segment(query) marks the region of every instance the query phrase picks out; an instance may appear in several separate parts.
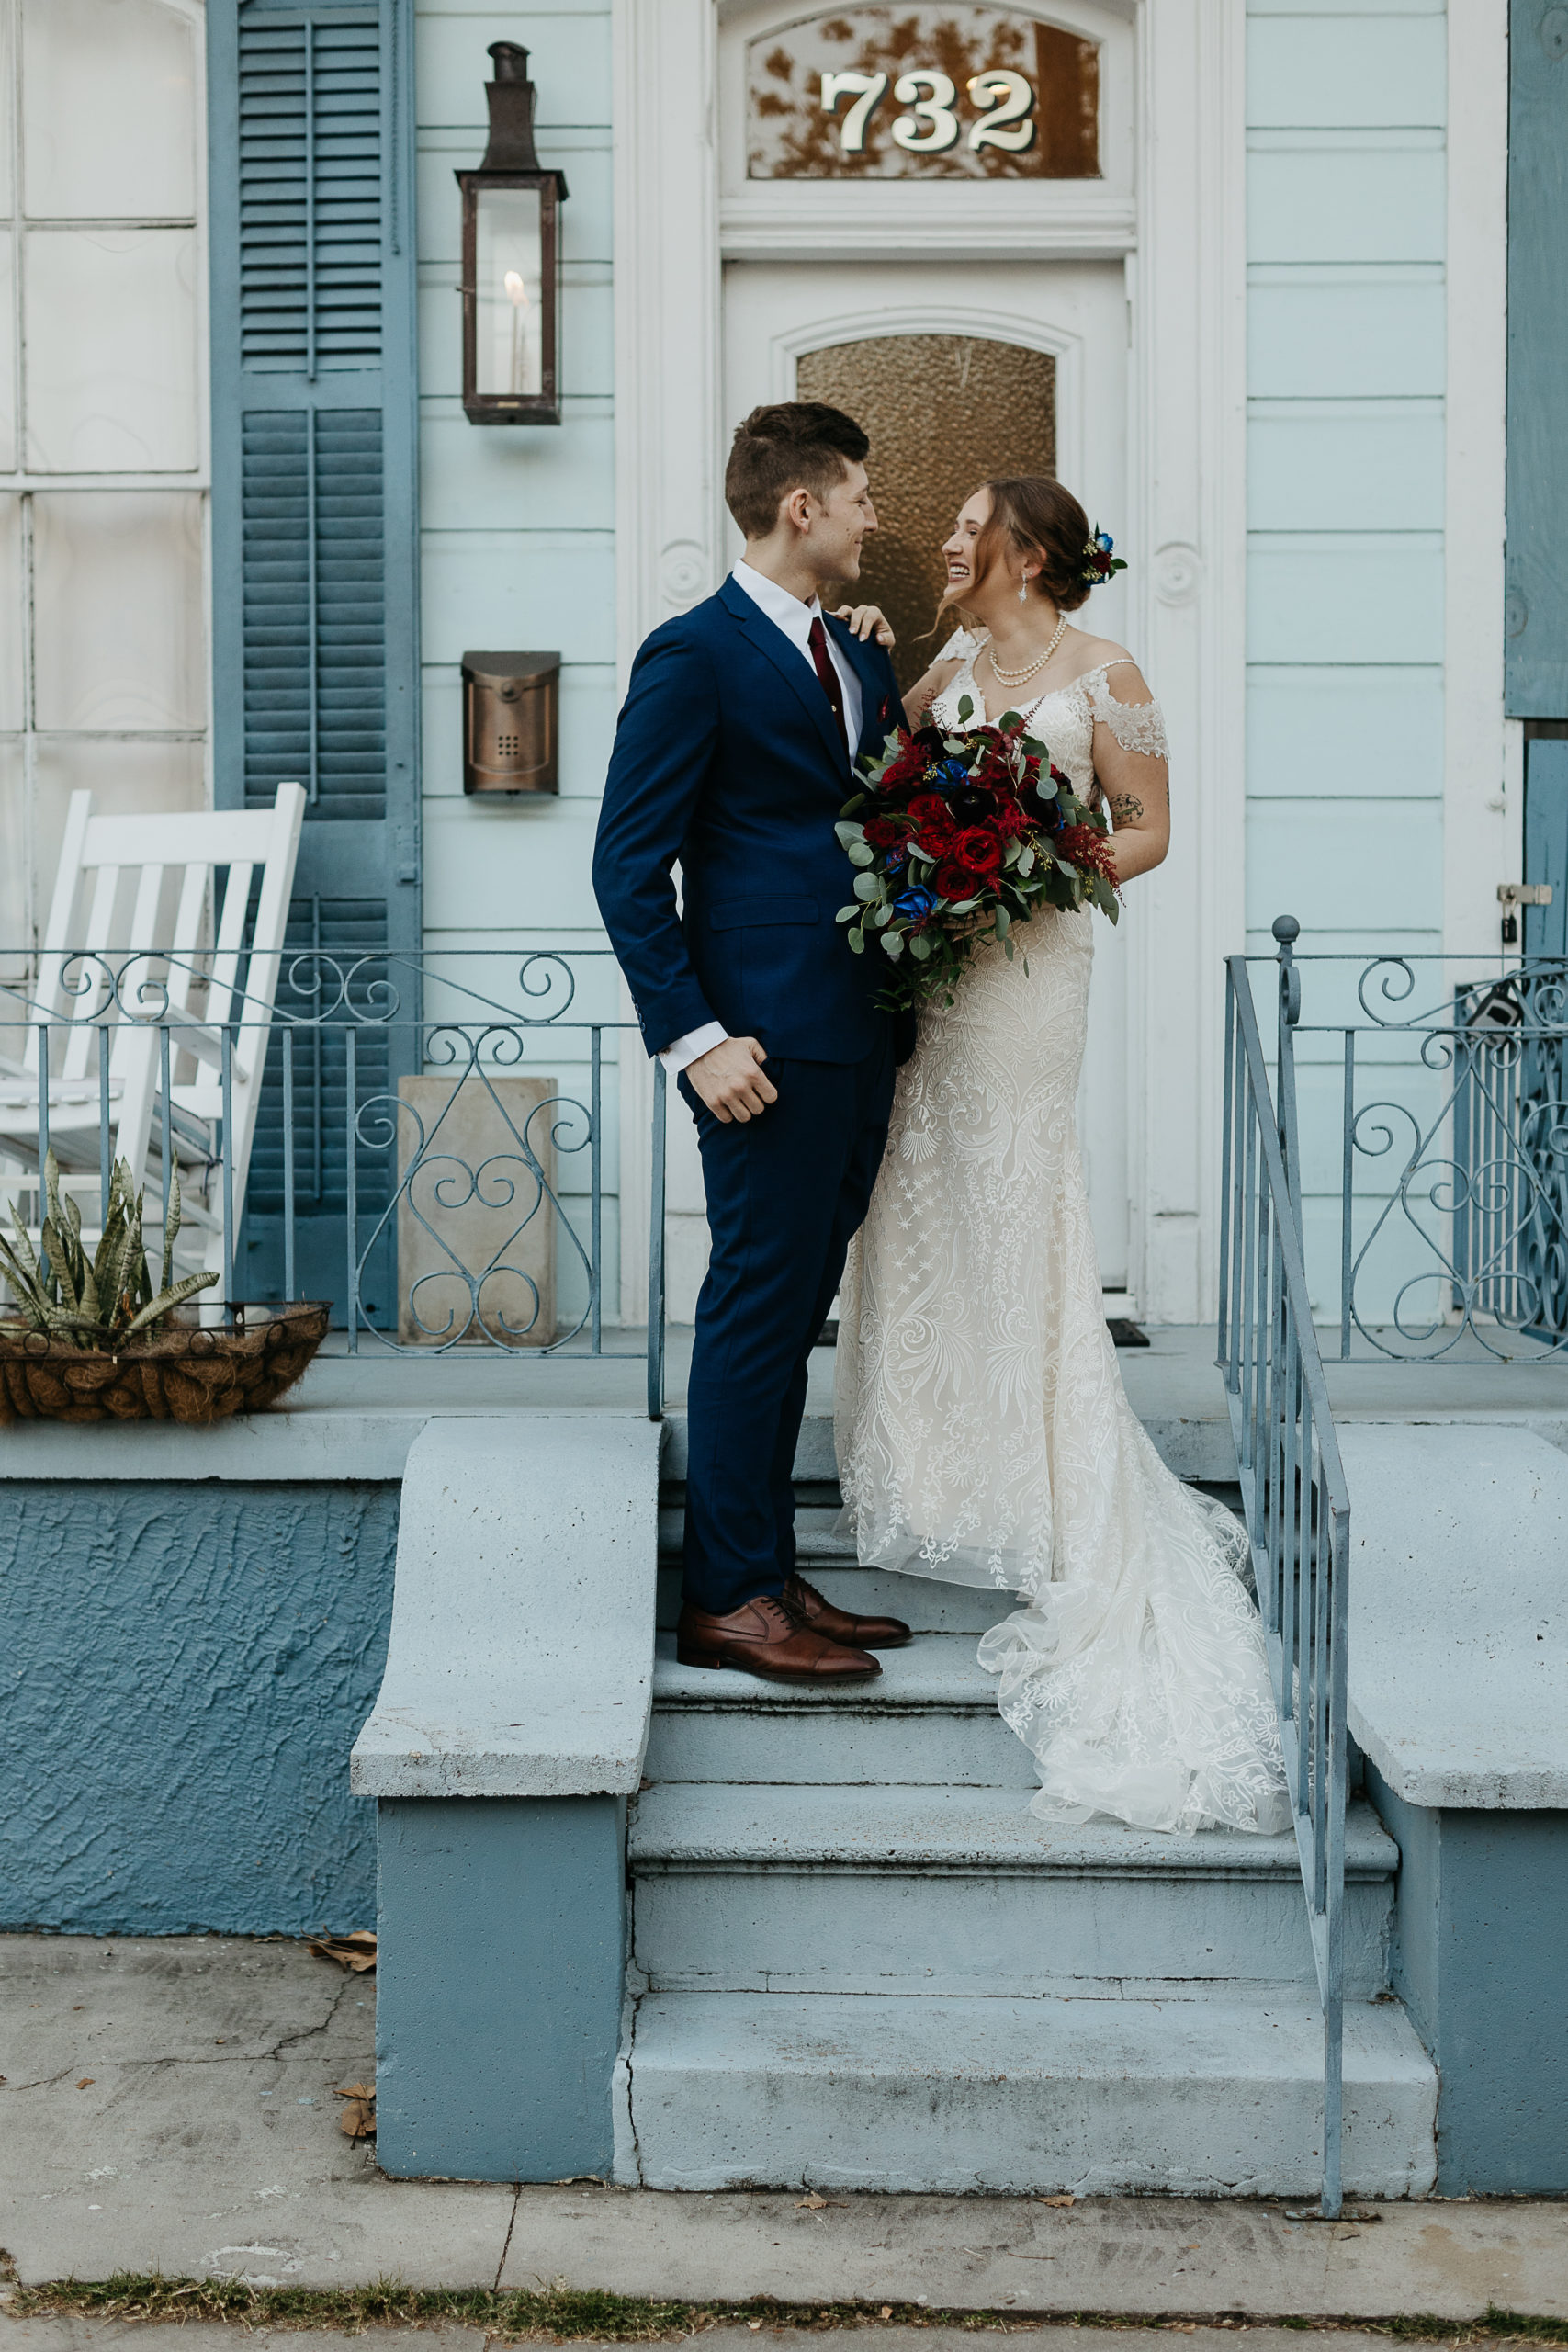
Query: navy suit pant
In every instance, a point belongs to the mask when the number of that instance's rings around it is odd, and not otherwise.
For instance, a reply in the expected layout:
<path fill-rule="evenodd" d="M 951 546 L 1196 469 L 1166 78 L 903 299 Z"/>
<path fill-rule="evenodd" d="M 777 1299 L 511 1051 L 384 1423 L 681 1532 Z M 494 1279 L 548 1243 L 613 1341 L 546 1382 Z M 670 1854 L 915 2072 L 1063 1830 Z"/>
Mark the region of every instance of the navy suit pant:
<path fill-rule="evenodd" d="M 725 1615 L 759 1595 L 780 1593 L 795 1565 L 793 1463 L 806 1400 L 809 1356 L 840 1279 L 849 1241 L 865 1216 L 885 1145 L 893 1097 L 894 1055 L 890 1023 L 874 1051 L 856 1064 L 771 1057 L 764 1067 L 779 1099 L 749 1122 L 720 1123 L 682 1077 L 681 1091 L 696 1115 L 711 1238 L 709 1269 L 698 1300 L 688 1399 L 689 1450 L 684 1540 L 684 1598 L 700 1609 Z"/>

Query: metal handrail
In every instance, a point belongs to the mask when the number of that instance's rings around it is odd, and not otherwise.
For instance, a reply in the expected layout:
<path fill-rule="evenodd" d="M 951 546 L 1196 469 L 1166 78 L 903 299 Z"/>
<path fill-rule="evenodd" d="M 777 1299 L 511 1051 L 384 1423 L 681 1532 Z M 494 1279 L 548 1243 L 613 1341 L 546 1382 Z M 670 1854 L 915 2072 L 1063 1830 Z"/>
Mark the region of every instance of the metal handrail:
<path fill-rule="evenodd" d="M 1244 1510 L 1276 1703 L 1324 2020 L 1322 2211 L 1336 2217 L 1342 2203 L 1344 1910 L 1345 1826 L 1348 1787 L 1347 1673 L 1349 1501 L 1310 1306 L 1303 1247 L 1300 1158 L 1291 1038 L 1300 1010 L 1300 981 L 1291 953 L 1300 927 L 1288 916 L 1272 926 L 1279 947 L 1279 1096 L 1270 1084 L 1246 956 L 1227 958 L 1224 1151 L 1218 1340 L 1237 1458 Z"/>

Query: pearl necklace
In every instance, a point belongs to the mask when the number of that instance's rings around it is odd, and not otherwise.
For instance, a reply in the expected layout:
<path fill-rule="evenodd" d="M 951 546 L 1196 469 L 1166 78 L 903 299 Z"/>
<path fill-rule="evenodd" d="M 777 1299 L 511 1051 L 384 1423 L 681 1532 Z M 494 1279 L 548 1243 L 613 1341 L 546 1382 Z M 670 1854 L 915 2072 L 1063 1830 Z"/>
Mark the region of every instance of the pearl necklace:
<path fill-rule="evenodd" d="M 1049 662 L 1066 633 L 1068 626 L 1066 616 L 1063 614 L 1059 618 L 1057 627 L 1050 641 L 1043 652 L 1032 662 L 1018 670 L 1004 670 L 998 662 L 993 645 L 988 645 L 987 650 L 996 681 L 1005 687 L 1010 688 L 1025 682 Z"/>

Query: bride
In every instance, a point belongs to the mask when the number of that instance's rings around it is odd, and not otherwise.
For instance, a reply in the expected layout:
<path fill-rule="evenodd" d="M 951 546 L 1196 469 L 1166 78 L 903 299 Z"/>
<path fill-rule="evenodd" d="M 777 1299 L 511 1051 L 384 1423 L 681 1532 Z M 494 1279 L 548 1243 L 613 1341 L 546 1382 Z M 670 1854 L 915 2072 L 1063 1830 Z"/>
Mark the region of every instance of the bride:
<path fill-rule="evenodd" d="M 1239 1578 L 1246 1541 L 1231 1514 L 1171 1475 L 1127 1404 L 1107 1325 L 1073 1113 L 1084 1048 L 1095 917 L 1043 909 L 1017 934 L 1010 962 L 993 943 L 978 952 L 948 1006 L 922 1009 L 916 1054 L 900 1071 L 883 1169 L 841 1284 L 835 1428 L 846 1518 L 863 1564 L 1014 1592 L 1021 1604 L 981 1640 L 979 1663 L 998 1675 L 1000 1713 L 1034 1755 L 1042 1785 L 1032 1810 L 1056 1824 L 1105 1814 L 1144 1829 L 1188 1832 L 1216 1826 L 1272 1834 L 1290 1826 L 1279 1737 L 1258 1613 Z M 944 608 L 961 607 L 978 630 L 953 635 L 907 701 L 912 725 L 930 716 L 950 732 L 1021 710 L 1081 798 L 1109 808 L 1121 884 L 1158 865 L 1168 847 L 1168 751 L 1160 710 L 1126 650 L 1068 624 L 1107 567 L 1079 503 L 1053 480 L 990 481 L 966 501 L 947 545 Z"/>

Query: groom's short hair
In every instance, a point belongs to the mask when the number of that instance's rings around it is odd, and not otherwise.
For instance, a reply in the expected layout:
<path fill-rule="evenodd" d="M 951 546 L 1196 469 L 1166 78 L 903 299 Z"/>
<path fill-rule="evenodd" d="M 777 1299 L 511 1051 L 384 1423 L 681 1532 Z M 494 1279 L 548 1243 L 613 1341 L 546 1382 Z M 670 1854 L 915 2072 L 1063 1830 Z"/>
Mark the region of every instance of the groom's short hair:
<path fill-rule="evenodd" d="M 866 433 L 846 413 L 818 401 L 766 404 L 754 409 L 737 428 L 726 472 L 725 498 L 735 521 L 749 539 L 764 537 L 774 528 L 782 501 L 798 487 L 822 501 L 842 480 L 848 464 L 863 461 L 871 446 Z"/>

